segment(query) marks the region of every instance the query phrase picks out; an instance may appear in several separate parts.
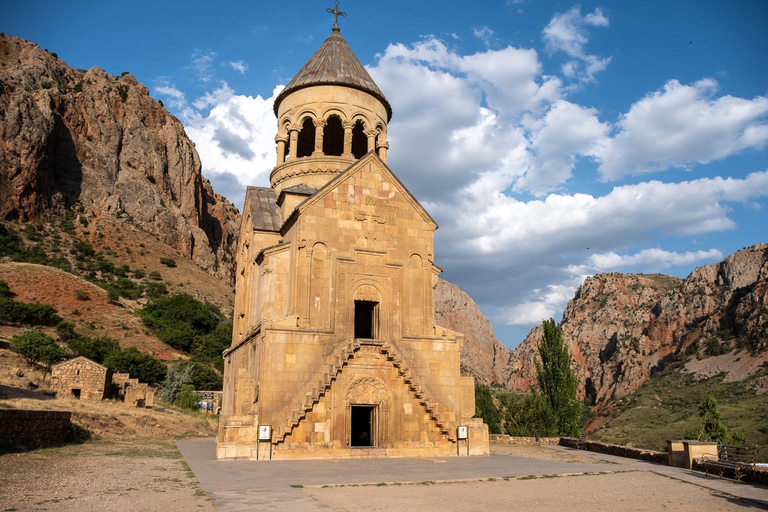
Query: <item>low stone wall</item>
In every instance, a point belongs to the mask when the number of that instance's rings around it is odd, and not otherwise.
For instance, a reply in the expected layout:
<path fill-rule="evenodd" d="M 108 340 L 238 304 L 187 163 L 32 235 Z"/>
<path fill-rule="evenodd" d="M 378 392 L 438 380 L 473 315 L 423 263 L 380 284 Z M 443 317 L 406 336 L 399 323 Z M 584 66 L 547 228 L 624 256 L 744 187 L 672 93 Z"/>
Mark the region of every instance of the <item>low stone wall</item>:
<path fill-rule="evenodd" d="M 65 411 L 45 411 L 6 409 L 0 409 L 0 448 L 12 448 L 18 444 L 28 448 L 35 448 L 63 444 L 70 425 L 71 412 Z"/>
<path fill-rule="evenodd" d="M 668 463 L 668 454 L 664 452 L 655 451 L 593 441 L 586 440 L 581 443 L 581 447 L 589 451 L 611 455 L 648 461 L 666 464 Z M 560 438 L 559 445 L 574 448 L 579 448 L 579 440 L 576 438 L 565 438 Z"/>
<path fill-rule="evenodd" d="M 559 444 L 560 438 L 558 437 L 542 437 L 538 438 L 532 437 L 523 437 L 495 434 L 489 435 L 491 444 L 525 445 L 555 445 Z"/>

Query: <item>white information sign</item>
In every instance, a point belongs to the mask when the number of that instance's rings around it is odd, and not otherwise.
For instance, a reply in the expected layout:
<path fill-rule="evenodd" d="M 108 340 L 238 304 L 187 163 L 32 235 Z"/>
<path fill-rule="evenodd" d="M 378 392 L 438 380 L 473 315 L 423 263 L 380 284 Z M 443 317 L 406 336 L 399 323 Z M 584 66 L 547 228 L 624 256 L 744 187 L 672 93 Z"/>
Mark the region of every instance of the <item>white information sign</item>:
<path fill-rule="evenodd" d="M 458 439 L 467 439 L 467 426 L 459 426 L 458 429 Z"/>
<path fill-rule="evenodd" d="M 267 425 L 260 425 L 259 427 L 259 431 L 258 440 L 261 441 L 271 441 L 271 426 Z"/>

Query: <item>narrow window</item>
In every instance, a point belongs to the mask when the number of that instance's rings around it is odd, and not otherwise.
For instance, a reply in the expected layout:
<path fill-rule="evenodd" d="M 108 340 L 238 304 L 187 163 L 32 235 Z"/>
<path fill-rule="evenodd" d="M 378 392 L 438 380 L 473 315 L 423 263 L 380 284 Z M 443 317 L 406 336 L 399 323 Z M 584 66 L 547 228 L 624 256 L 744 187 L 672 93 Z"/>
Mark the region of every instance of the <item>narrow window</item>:
<path fill-rule="evenodd" d="M 328 119 L 324 128 L 323 139 L 323 154 L 329 156 L 339 156 L 343 153 L 344 139 L 344 129 L 342 125 L 341 120 L 338 116 L 332 114 Z"/>
<path fill-rule="evenodd" d="M 306 157 L 311 155 L 314 151 L 315 139 L 315 126 L 313 120 L 310 118 L 306 118 L 302 124 L 302 128 L 298 135 L 297 148 L 297 157 Z"/>
<path fill-rule="evenodd" d="M 81 397 L 81 389 L 71 389 L 72 396 L 77 399 L 79 400 Z"/>
<path fill-rule="evenodd" d="M 378 303 L 366 301 L 355 301 L 355 333 L 354 337 L 360 339 L 375 339 L 377 332 L 377 323 Z"/>

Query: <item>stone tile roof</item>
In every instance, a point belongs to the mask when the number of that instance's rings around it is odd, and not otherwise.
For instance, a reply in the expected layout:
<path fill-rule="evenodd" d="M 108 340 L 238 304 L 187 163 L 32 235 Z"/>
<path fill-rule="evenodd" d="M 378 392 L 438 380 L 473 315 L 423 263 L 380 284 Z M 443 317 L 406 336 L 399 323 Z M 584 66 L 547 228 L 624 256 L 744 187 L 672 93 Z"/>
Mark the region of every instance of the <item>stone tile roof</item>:
<path fill-rule="evenodd" d="M 392 110 L 388 101 L 350 48 L 338 29 L 338 27 L 334 27 L 333 31 L 317 51 L 277 97 L 274 104 L 274 111 L 277 116 L 278 107 L 282 100 L 290 93 L 303 88 L 316 85 L 340 85 L 362 90 L 374 96 L 382 102 L 387 110 L 388 120 L 392 118 Z"/>
<path fill-rule="evenodd" d="M 285 188 L 280 193 L 290 193 L 302 195 L 313 195 L 317 190 L 316 188 L 310 187 L 304 184 L 300 184 Z"/>
<path fill-rule="evenodd" d="M 246 203 L 250 205 L 250 210 L 253 229 L 261 231 L 267 231 L 278 232 L 282 224 L 282 219 L 274 190 L 270 188 L 260 187 L 248 187 L 246 193 Z"/>

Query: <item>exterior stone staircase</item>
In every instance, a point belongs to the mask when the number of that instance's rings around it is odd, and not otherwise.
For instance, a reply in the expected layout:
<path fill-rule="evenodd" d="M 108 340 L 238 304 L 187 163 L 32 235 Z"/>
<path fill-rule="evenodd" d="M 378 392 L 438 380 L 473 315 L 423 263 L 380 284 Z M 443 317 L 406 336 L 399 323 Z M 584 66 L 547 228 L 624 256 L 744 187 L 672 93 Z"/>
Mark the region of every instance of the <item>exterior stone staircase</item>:
<path fill-rule="evenodd" d="M 409 369 L 392 344 L 387 341 L 354 339 L 348 342 L 334 358 L 334 362 L 328 365 L 316 385 L 306 394 L 304 399 L 298 408 L 294 410 L 288 424 L 275 429 L 274 443 L 284 443 L 287 435 L 291 433 L 313 408 L 331 387 L 341 371 L 362 345 L 376 345 L 397 370 L 411 393 L 425 409 L 431 420 L 443 435 L 452 442 L 456 442 L 456 434 L 436 404 L 429 399 L 425 390 L 419 383 L 415 375 Z"/>

